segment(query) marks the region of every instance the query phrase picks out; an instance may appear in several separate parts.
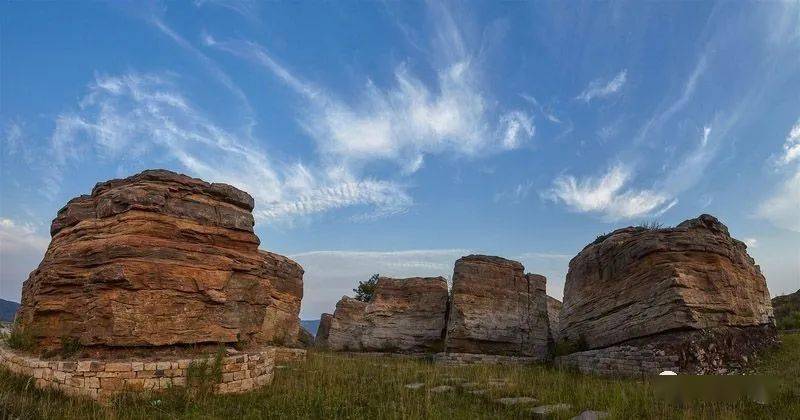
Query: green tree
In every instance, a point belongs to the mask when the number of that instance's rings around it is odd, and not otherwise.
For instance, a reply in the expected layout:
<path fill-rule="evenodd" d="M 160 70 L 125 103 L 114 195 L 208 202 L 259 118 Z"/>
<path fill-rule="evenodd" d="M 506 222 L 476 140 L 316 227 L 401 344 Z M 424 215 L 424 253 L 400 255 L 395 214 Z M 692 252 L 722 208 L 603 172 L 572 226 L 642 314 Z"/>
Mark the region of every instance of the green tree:
<path fill-rule="evenodd" d="M 379 274 L 374 274 L 366 281 L 360 281 L 358 287 L 352 290 L 356 293 L 355 298 L 360 301 L 367 302 L 372 300 L 377 283 L 377 281 L 380 276 Z"/>

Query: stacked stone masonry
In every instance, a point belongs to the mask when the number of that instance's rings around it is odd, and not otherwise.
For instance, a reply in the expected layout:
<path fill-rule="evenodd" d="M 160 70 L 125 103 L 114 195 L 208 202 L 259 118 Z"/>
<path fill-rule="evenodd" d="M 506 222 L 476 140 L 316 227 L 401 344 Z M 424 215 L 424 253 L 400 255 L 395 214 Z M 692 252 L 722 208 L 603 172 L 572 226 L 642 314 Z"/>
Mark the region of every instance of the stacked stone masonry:
<path fill-rule="evenodd" d="M 302 362 L 306 360 L 307 356 L 307 350 L 298 348 L 277 347 L 275 350 L 275 363 L 291 363 Z"/>
<path fill-rule="evenodd" d="M 679 355 L 667 355 L 665 351 L 650 346 L 640 347 L 624 345 L 601 349 L 578 352 L 556 358 L 554 363 L 558 366 L 574 368 L 585 374 L 594 374 L 606 376 L 633 376 L 656 375 L 667 370 L 679 372 Z"/>
<path fill-rule="evenodd" d="M 16 374 L 25 375 L 34 378 L 36 387 L 57 389 L 69 395 L 86 396 L 96 399 L 105 399 L 124 390 L 145 391 L 156 391 L 166 389 L 172 386 L 187 386 L 187 371 L 192 364 L 206 363 L 211 364 L 215 363 L 215 357 L 156 361 L 148 360 L 104 361 L 96 360 L 56 361 L 21 355 L 0 344 L 0 364 Z M 216 386 L 216 393 L 238 393 L 245 392 L 270 383 L 272 379 L 276 353 L 275 347 L 261 350 L 223 357 L 221 361 L 222 379 Z"/>

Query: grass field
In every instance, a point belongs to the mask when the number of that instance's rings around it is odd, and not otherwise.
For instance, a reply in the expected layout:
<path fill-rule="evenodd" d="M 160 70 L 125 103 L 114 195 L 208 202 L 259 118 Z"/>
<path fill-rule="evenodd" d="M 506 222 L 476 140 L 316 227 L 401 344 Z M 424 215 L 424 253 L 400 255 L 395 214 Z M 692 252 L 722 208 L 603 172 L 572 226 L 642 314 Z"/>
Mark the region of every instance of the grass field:
<path fill-rule="evenodd" d="M 744 400 L 733 403 L 690 402 L 683 405 L 671 404 L 656 398 L 652 381 L 595 378 L 544 366 L 512 367 L 481 365 L 450 367 L 420 361 L 389 358 L 353 358 L 323 353 L 310 354 L 308 362 L 276 369 L 274 383 L 258 391 L 236 396 L 200 396 L 179 388 L 160 394 L 137 397 L 121 396 L 104 407 L 85 399 L 69 398 L 57 392 L 36 390 L 28 379 L 0 369 L 0 413 L 7 418 L 208 418 L 238 419 L 243 418 L 400 418 L 405 419 L 428 418 L 458 419 L 493 418 L 531 418 L 531 406 L 564 403 L 571 405 L 572 409 L 558 413 L 550 418 L 570 418 L 587 409 L 606 411 L 614 418 L 740 418 L 800 419 L 800 334 L 783 335 L 783 347 L 761 358 L 759 372 L 776 377 L 779 385 L 769 404 L 763 405 Z M 535 397 L 538 403 L 506 406 L 497 402 L 498 397 Z M 429 391 L 434 387 L 447 384 L 454 385 L 454 390 L 439 393 Z M 405 388 L 409 383 L 424 383 L 420 389 Z M 467 389 L 487 389 L 485 394 L 475 395 Z M 457 386 L 455 382 L 468 382 L 469 386 Z"/>

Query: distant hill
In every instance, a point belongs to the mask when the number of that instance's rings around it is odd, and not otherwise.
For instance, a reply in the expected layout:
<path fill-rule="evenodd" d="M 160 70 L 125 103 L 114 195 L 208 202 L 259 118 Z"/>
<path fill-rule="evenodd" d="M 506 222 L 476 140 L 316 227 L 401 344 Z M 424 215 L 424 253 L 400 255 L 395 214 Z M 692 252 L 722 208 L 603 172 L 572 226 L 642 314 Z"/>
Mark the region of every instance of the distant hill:
<path fill-rule="evenodd" d="M 312 335 L 316 335 L 317 329 L 320 323 L 319 319 L 315 320 L 301 320 L 301 325 L 309 331 Z"/>
<path fill-rule="evenodd" d="M 786 295 L 776 297 L 772 299 L 772 303 L 777 324 L 779 329 L 800 329 L 800 289 L 797 292 Z"/>
<path fill-rule="evenodd" d="M 0 321 L 10 322 L 14 320 L 14 317 L 19 306 L 19 304 L 15 302 L 0 299 Z"/>

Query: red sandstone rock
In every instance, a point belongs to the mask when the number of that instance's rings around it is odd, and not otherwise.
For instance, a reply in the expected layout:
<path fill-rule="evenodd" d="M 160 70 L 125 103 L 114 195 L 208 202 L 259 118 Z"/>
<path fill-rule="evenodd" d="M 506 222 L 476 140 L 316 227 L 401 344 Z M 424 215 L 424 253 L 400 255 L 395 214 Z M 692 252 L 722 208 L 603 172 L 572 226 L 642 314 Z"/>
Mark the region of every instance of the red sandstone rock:
<path fill-rule="evenodd" d="M 549 330 L 545 288 L 546 278 L 535 274 L 524 274 L 524 267 L 518 262 L 492 256 L 470 255 L 460 259 L 455 263 L 451 304 L 447 330 L 446 348 L 448 352 L 463 353 L 479 353 L 548 358 L 552 339 Z"/>
<path fill-rule="evenodd" d="M 571 261 L 566 280 L 564 301 L 560 322 L 561 337 L 569 341 L 582 343 L 588 348 L 600 348 L 637 338 L 677 329 L 702 329 L 718 327 L 747 327 L 773 324 L 773 312 L 765 279 L 755 261 L 746 253 L 746 244 L 730 237 L 727 227 L 712 216 L 703 215 L 696 219 L 687 220 L 674 228 L 661 229 L 625 228 L 599 238 L 585 248 Z"/>
<path fill-rule="evenodd" d="M 448 294 L 446 280 L 440 277 L 432 278 L 393 279 L 383 277 L 378 279 L 372 300 L 368 304 L 345 296 L 337 303 L 336 310 L 328 324 L 323 314 L 319 329 L 323 342 L 327 331 L 327 347 L 333 350 L 421 352 L 442 350 Z"/>
<path fill-rule="evenodd" d="M 246 193 L 226 184 L 213 184 L 164 170 L 148 170 L 131 177 L 97 184 L 91 194 L 72 199 L 58 214 L 51 227 L 52 240 L 42 262 L 24 284 L 19 318 L 24 328 L 32 332 L 44 346 L 53 346 L 64 336 L 77 337 L 83 345 L 126 346 L 153 346 L 246 340 L 287 345 L 295 345 L 299 327 L 298 313 L 302 295 L 302 267 L 288 258 L 258 249 L 259 240 L 253 232 L 253 199 Z"/>

